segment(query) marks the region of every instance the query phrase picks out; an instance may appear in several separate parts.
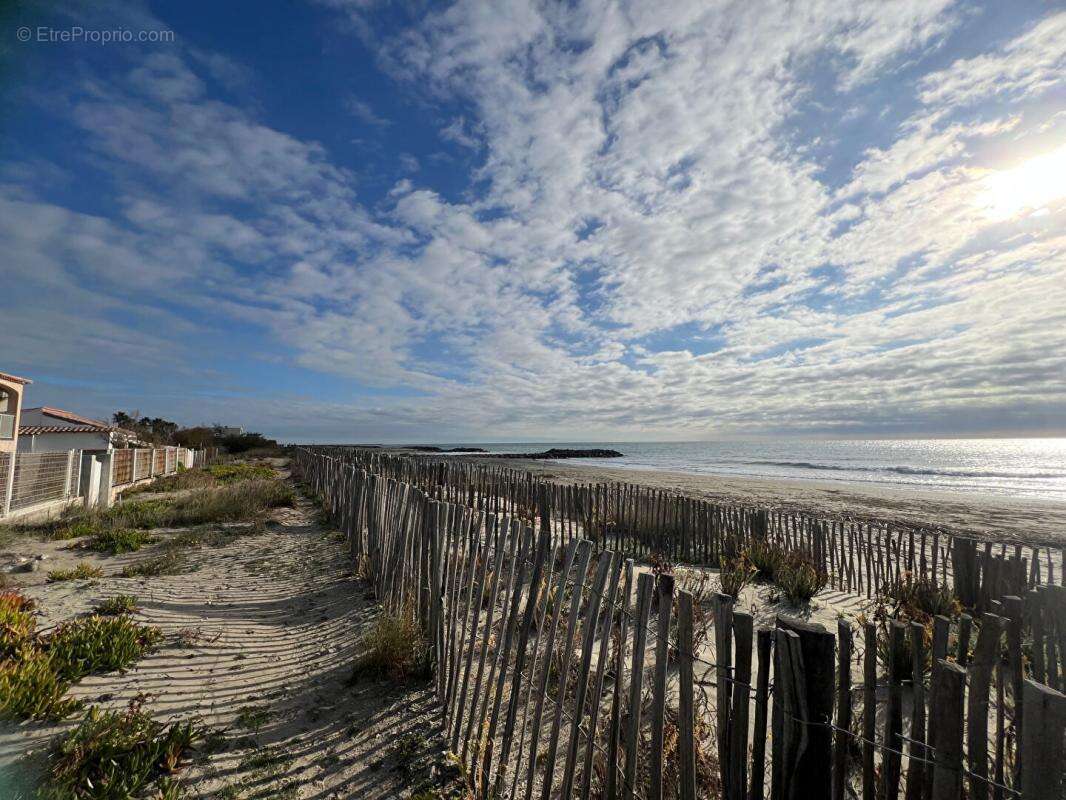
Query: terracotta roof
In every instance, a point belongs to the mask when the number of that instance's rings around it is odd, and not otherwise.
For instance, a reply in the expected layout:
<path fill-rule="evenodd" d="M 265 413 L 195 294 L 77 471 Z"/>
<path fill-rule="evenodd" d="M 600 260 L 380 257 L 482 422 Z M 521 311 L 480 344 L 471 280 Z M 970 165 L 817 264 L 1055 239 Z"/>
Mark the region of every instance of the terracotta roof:
<path fill-rule="evenodd" d="M 20 426 L 19 431 L 19 436 L 53 433 L 108 433 L 111 429 L 94 426 Z"/>
<path fill-rule="evenodd" d="M 10 382 L 22 384 L 32 384 L 32 380 L 9 374 L 0 372 L 0 380 L 4 380 Z"/>
<path fill-rule="evenodd" d="M 22 410 L 23 415 L 31 411 L 39 411 L 44 415 L 75 423 L 79 423 L 85 426 L 91 426 L 101 430 L 108 430 L 112 427 L 105 422 L 81 416 L 74 413 L 51 407 L 45 407 L 26 408 Z"/>

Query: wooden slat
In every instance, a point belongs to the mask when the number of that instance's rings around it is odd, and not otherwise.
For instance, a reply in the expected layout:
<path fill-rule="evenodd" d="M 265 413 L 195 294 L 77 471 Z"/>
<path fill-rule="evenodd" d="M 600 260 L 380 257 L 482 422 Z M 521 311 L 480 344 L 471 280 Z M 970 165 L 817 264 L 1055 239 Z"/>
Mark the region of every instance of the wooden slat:
<path fill-rule="evenodd" d="M 678 595 L 679 714 L 678 721 L 679 792 L 680 800 L 696 800 L 694 725 L 694 642 L 693 595 L 686 591 L 680 591 Z"/>
<path fill-rule="evenodd" d="M 625 734 L 625 765 L 621 790 L 623 800 L 632 800 L 635 794 L 637 775 L 637 749 L 641 712 L 641 695 L 648 623 L 650 615 L 651 599 L 654 588 L 654 578 L 651 574 L 643 573 L 638 577 L 637 604 L 634 620 L 634 641 L 630 673 L 628 716 Z"/>
<path fill-rule="evenodd" d="M 655 643 L 655 669 L 652 688 L 652 704 L 650 712 L 651 731 L 650 748 L 650 779 L 647 800 L 663 800 L 663 752 L 667 674 L 669 657 L 670 624 L 673 600 L 673 576 L 668 574 L 659 575 L 658 584 L 657 635 Z"/>

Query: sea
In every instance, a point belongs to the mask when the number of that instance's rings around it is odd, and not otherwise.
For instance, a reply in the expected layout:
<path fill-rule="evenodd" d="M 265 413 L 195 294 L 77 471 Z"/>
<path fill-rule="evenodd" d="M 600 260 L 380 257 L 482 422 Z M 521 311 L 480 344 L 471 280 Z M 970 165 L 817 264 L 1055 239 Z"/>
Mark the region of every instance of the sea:
<path fill-rule="evenodd" d="M 939 439 L 805 440 L 798 439 L 689 442 L 605 442 L 443 443 L 442 447 L 473 445 L 491 452 L 537 452 L 552 448 L 611 448 L 624 454 L 621 458 L 581 460 L 576 464 L 624 469 L 672 471 L 711 475 L 835 482 L 1031 498 L 1066 502 L 1066 438 L 985 438 Z"/>

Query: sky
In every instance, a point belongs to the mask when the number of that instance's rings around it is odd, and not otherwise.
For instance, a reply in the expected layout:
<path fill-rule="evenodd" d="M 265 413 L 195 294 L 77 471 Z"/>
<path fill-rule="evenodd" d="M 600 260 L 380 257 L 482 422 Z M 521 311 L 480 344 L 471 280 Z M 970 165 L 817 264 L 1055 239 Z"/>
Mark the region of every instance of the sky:
<path fill-rule="evenodd" d="M 118 408 L 181 422 L 240 425 L 286 441 L 617 441 L 772 436 L 1066 435 L 1066 10 L 1056 2 L 917 0 L 829 2 L 377 2 L 373 0 L 202 3 L 174 2 L 0 4 L 0 370 L 34 379 L 25 400 L 104 418 Z"/>

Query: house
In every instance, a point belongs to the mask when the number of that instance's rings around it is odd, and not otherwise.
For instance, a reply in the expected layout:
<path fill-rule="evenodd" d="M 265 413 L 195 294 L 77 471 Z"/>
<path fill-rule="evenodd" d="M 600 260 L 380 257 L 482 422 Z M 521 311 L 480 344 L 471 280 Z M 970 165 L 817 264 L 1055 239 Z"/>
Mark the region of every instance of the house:
<path fill-rule="evenodd" d="M 216 436 L 223 437 L 239 436 L 243 435 L 244 431 L 243 427 L 223 426 L 217 426 L 215 429 Z"/>
<path fill-rule="evenodd" d="M 16 452 L 19 432 L 21 404 L 25 385 L 32 383 L 32 380 L 0 372 L 0 453 Z"/>
<path fill-rule="evenodd" d="M 23 408 L 18 433 L 17 452 L 51 452 L 72 450 L 105 451 L 140 444 L 134 433 L 118 428 L 102 421 L 80 416 L 74 413 L 50 407 Z"/>

